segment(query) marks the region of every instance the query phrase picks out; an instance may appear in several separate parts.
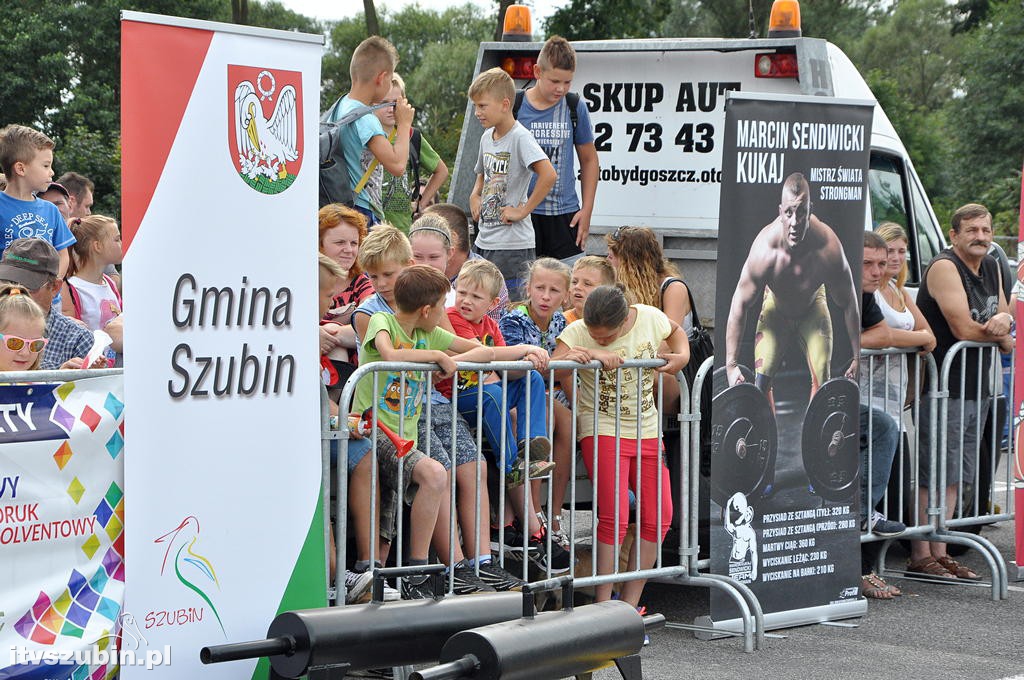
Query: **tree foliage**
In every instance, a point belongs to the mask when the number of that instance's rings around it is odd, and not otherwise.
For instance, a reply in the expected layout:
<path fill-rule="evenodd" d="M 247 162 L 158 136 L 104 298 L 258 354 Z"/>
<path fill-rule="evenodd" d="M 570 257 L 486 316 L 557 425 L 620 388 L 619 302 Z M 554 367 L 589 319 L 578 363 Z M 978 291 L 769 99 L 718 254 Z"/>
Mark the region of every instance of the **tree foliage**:
<path fill-rule="evenodd" d="M 225 22 L 232 21 L 231 0 L 58 0 L 42 6 L 37 2 L 8 0 L 3 9 L 4 40 L 0 40 L 0 63 L 4 63 L 4 76 L 0 80 L 0 127 L 10 123 L 28 124 L 50 135 L 56 142 L 54 172 L 77 171 L 96 181 L 96 212 L 120 215 L 120 13 L 122 9 Z M 248 3 L 248 18 L 250 25 L 309 32 L 321 32 L 318 22 L 286 9 L 280 2 L 253 2 Z"/>
<path fill-rule="evenodd" d="M 383 8 L 379 10 L 380 34 L 394 45 L 400 57 L 398 70 L 408 82 L 420 65 L 429 46 L 439 45 L 443 48 L 459 40 L 470 40 L 477 43 L 488 40 L 493 29 L 494 16 L 485 16 L 476 5 L 467 4 L 450 7 L 441 12 L 422 8 L 417 5 L 408 5 L 394 14 Z M 330 29 L 330 48 L 323 61 L 323 74 L 322 103 L 325 107 L 350 89 L 349 65 L 353 51 L 368 36 L 363 15 L 336 22 Z M 410 99 L 418 94 L 410 90 Z"/>
<path fill-rule="evenodd" d="M 656 37 L 660 25 L 669 14 L 672 4 L 669 0 L 573 0 L 570 4 L 554 12 L 545 24 L 546 33 L 562 35 L 570 40 L 587 40 Z"/>
<path fill-rule="evenodd" d="M 1015 229 L 1024 139 L 1024 14 L 1019 0 L 805 0 L 802 4 L 803 35 L 828 39 L 846 52 L 862 72 L 905 143 L 939 216 L 970 200 L 987 203 L 1004 231 Z M 96 180 L 97 211 L 119 213 L 120 10 L 126 9 L 226 22 L 246 7 L 249 25 L 317 33 L 325 28 L 314 20 L 291 11 L 276 0 L 56 0 L 44 6 L 27 0 L 6 0 L 4 7 L 0 61 L 5 67 L 0 83 L 0 126 L 15 122 L 38 127 L 57 141 L 55 171 L 76 170 Z M 366 0 L 363 5 L 375 8 L 380 33 L 395 45 L 401 56 L 399 71 L 406 79 L 410 99 L 417 110 L 416 122 L 449 165 L 454 162 L 479 43 L 501 31 L 498 13 L 508 0 L 494 0 L 492 11 L 469 4 L 436 12 L 413 4 L 393 13 Z M 573 40 L 636 37 L 746 37 L 750 32 L 752 6 L 756 34 L 765 35 L 771 0 L 572 0 L 545 23 L 546 34 L 559 33 Z M 330 25 L 329 48 L 323 57 L 321 101 L 325 106 L 350 88 L 348 66 L 352 51 L 368 34 L 364 15 Z"/>
<path fill-rule="evenodd" d="M 398 71 L 406 81 L 407 96 L 417 111 L 414 124 L 419 127 L 441 157 L 450 167 L 454 162 L 467 102 L 467 90 L 472 79 L 479 43 L 491 39 L 495 18 L 469 3 L 461 6 L 450 7 L 441 12 L 409 4 L 394 14 L 381 7 L 379 14 L 381 35 L 394 44 L 400 56 Z M 367 35 L 363 16 L 357 16 L 335 23 L 330 32 L 330 48 L 323 61 L 321 103 L 325 107 L 350 89 L 349 64 L 353 51 Z"/>
<path fill-rule="evenodd" d="M 987 22 L 968 33 L 960 65 L 962 94 L 949 106 L 953 129 L 957 131 L 955 148 L 957 164 L 962 170 L 953 194 L 960 203 L 971 201 L 985 203 L 993 213 L 996 225 L 1005 233 L 1016 235 L 1016 216 L 1020 199 L 1020 177 L 1024 148 L 1024 83 L 1024 15 L 1019 0 L 994 0 L 989 3 Z"/>

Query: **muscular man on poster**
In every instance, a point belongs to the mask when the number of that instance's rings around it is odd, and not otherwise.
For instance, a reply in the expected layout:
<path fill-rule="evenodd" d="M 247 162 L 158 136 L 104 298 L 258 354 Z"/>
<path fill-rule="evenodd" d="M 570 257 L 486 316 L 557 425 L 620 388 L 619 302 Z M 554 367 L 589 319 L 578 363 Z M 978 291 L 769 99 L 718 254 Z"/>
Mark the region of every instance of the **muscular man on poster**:
<path fill-rule="evenodd" d="M 831 228 L 812 214 L 809 185 L 802 173 L 792 173 L 783 183 L 778 217 L 762 229 L 753 241 L 732 299 L 726 332 L 726 370 L 730 387 L 745 380 L 738 367 L 740 339 L 746 325 L 749 312 L 759 306 L 754 349 L 754 384 L 771 399 L 772 381 L 791 342 L 796 339 L 804 353 L 811 375 L 811 397 L 830 376 L 833 337 L 831 320 L 826 300 L 826 290 L 843 311 L 852 360 L 844 374 L 857 381 L 858 362 L 859 314 L 855 283 L 841 243 Z"/>

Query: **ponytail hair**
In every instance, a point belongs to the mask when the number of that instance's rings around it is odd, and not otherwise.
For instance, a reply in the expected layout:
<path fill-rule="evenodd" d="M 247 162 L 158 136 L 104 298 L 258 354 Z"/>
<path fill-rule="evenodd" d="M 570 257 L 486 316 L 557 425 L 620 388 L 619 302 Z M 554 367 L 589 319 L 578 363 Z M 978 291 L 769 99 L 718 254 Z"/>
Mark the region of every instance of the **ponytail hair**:
<path fill-rule="evenodd" d="M 583 316 L 584 323 L 589 327 L 612 328 L 619 328 L 626 320 L 629 313 L 629 303 L 626 297 L 625 288 L 622 284 L 618 283 L 613 285 L 605 285 L 595 288 L 588 297 L 584 305 Z"/>
<path fill-rule="evenodd" d="M 92 256 L 92 244 L 99 241 L 103 237 L 105 228 L 111 224 L 116 228 L 118 223 L 113 218 L 95 214 L 82 218 L 74 218 L 70 220 L 69 227 L 76 239 L 76 243 L 69 248 L 70 260 L 66 274 L 66 278 L 76 275 L 89 261 Z"/>

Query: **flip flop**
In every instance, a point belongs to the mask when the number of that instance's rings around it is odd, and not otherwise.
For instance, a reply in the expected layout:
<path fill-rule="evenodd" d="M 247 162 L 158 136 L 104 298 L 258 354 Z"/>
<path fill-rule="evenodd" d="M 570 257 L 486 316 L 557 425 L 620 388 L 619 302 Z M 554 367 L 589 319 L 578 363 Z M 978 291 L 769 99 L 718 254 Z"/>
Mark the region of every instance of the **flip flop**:
<path fill-rule="evenodd" d="M 932 556 L 928 556 L 915 561 L 908 562 L 907 572 L 919 576 L 945 581 L 956 580 L 956 576 L 948 570 Z"/>
<path fill-rule="evenodd" d="M 944 555 L 939 557 L 935 558 L 940 565 L 957 578 L 967 580 L 981 580 L 981 577 L 971 569 L 959 563 L 948 555 Z"/>

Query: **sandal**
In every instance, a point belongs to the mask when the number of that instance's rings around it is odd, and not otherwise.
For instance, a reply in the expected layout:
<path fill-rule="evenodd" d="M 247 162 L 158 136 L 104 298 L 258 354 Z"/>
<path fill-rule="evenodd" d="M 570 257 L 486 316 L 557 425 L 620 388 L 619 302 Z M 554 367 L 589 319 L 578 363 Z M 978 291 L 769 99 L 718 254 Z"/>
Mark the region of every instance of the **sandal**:
<path fill-rule="evenodd" d="M 954 559 L 947 555 L 944 555 L 939 557 L 935 558 L 938 563 L 957 578 L 967 580 L 972 580 L 976 581 L 982 579 L 979 575 L 969 568 L 960 564 Z"/>
<path fill-rule="evenodd" d="M 956 576 L 948 570 L 932 556 L 928 556 L 915 561 L 908 562 L 907 572 L 929 578 L 948 580 L 956 579 Z"/>
<path fill-rule="evenodd" d="M 894 596 L 889 587 L 881 577 L 874 573 L 870 573 L 862 576 L 861 589 L 861 594 L 866 598 L 885 600 L 891 600 Z"/>

